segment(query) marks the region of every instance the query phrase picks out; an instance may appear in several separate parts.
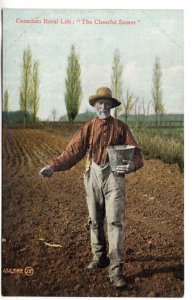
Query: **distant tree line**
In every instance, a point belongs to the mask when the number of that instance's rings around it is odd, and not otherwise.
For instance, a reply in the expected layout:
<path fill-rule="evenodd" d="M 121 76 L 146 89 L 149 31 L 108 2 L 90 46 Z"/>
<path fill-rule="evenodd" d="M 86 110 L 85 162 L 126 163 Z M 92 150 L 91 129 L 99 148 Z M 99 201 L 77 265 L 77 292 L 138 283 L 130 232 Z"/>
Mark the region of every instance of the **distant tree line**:
<path fill-rule="evenodd" d="M 128 88 L 124 97 L 122 86 L 122 81 L 123 67 L 120 56 L 119 49 L 116 49 L 113 60 L 111 79 L 111 86 L 113 97 L 118 99 L 123 104 L 114 110 L 114 115 L 116 118 L 120 114 L 125 116 L 125 122 L 127 122 L 129 117 L 132 113 L 138 116 L 143 115 L 149 115 L 150 105 L 152 105 L 155 113 L 155 119 L 157 124 L 161 116 L 165 111 L 162 96 L 162 72 L 159 57 L 156 57 L 153 69 L 152 85 L 151 89 L 152 99 L 146 104 L 144 98 L 140 99 L 132 93 L 129 88 Z M 39 64 L 38 60 L 33 60 L 30 45 L 23 53 L 23 62 L 22 69 L 21 84 L 19 88 L 20 103 L 20 115 L 17 111 L 17 120 L 19 116 L 23 118 L 23 123 L 25 128 L 25 123 L 32 119 L 33 123 L 39 119 L 37 117 L 40 105 L 39 84 L 40 84 L 39 73 Z M 75 50 L 75 46 L 71 45 L 70 53 L 68 57 L 68 62 L 66 71 L 64 101 L 67 113 L 67 117 L 69 121 L 73 122 L 76 118 L 78 116 L 82 99 L 81 69 L 78 56 Z M 9 94 L 7 88 L 4 93 L 4 112 L 8 113 L 9 109 Z M 52 108 L 51 113 L 53 121 L 57 121 L 57 112 L 55 108 Z M 11 114 L 5 114 L 9 120 Z M 59 120 L 62 120 L 66 117 L 63 117 Z"/>
<path fill-rule="evenodd" d="M 3 123 L 20 123 L 20 124 L 23 123 L 25 117 L 25 121 L 26 123 L 33 122 L 33 117 L 31 113 L 30 112 L 26 112 L 24 117 L 24 112 L 20 111 L 3 111 L 2 115 L 2 119 Z M 39 121 L 38 117 L 36 120 L 37 121 Z"/>

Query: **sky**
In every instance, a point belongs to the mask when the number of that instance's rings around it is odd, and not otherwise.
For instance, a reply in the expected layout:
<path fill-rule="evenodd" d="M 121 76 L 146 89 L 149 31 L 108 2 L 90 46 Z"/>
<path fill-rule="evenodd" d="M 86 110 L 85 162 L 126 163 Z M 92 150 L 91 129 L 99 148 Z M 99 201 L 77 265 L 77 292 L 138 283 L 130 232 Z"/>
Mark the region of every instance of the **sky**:
<path fill-rule="evenodd" d="M 19 88 L 21 84 L 22 62 L 23 51 L 30 45 L 32 53 L 32 58 L 39 61 L 39 71 L 40 85 L 39 89 L 40 101 L 40 107 L 38 113 L 40 119 L 45 120 L 52 117 L 51 110 L 56 109 L 58 118 L 66 113 L 64 97 L 65 91 L 65 82 L 68 57 L 73 43 L 78 56 L 81 68 L 81 79 L 83 95 L 80 112 L 93 109 L 88 103 L 89 96 L 95 94 L 97 89 L 102 86 L 111 87 L 111 81 L 113 58 L 116 50 L 119 50 L 121 63 L 123 67 L 122 82 L 122 101 L 126 98 L 127 90 L 140 100 L 144 99 L 146 107 L 152 101 L 151 88 L 152 84 L 153 68 L 156 56 L 159 56 L 162 72 L 162 94 L 166 113 L 184 113 L 184 69 L 183 60 L 184 56 L 183 41 L 183 10 L 178 9 L 89 9 L 5 9 L 3 13 L 3 90 L 9 90 L 9 107 L 11 111 L 19 110 Z M 22 20 L 31 20 L 42 21 L 38 23 L 23 23 Z M 98 24 L 104 21 L 111 24 Z M 153 111 L 150 106 L 150 113 Z"/>

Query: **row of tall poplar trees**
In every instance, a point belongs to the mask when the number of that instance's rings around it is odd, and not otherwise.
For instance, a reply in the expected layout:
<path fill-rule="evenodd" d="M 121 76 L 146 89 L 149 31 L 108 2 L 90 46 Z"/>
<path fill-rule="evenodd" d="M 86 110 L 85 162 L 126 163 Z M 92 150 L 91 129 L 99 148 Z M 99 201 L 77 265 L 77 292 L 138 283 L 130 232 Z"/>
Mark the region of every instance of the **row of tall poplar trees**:
<path fill-rule="evenodd" d="M 39 108 L 40 101 L 39 90 L 39 63 L 37 60 L 35 61 L 32 60 L 32 52 L 29 46 L 23 53 L 23 61 L 22 76 L 20 90 L 20 111 L 23 112 L 24 118 L 24 128 L 26 123 L 28 113 L 31 113 L 34 122 L 36 121 Z M 78 58 L 76 54 L 74 44 L 71 47 L 71 52 L 68 58 L 67 75 L 65 82 L 66 86 L 65 99 L 65 103 L 67 111 L 68 119 L 73 122 L 79 111 L 80 106 L 82 97 L 81 78 L 81 70 Z"/>
<path fill-rule="evenodd" d="M 23 59 L 22 76 L 20 90 L 20 111 L 23 112 L 24 120 L 24 128 L 25 126 L 28 113 L 30 112 L 34 121 L 36 121 L 40 103 L 39 88 L 39 64 L 38 60 L 33 61 L 32 56 L 32 52 L 29 46 L 23 53 Z M 68 57 L 68 61 L 65 82 L 65 104 L 69 121 L 73 122 L 79 112 L 82 97 L 81 76 L 81 69 L 78 56 L 76 53 L 74 45 L 72 45 L 70 53 Z M 127 94 L 123 98 L 122 85 L 122 79 L 123 67 L 121 63 L 119 50 L 117 49 L 115 52 L 113 60 L 111 82 L 111 86 L 113 97 L 121 101 L 122 105 L 114 110 L 114 115 L 116 118 L 118 114 L 123 108 L 125 115 L 125 120 L 127 123 L 127 117 L 134 105 L 134 95 L 127 90 Z M 159 57 L 156 58 L 153 70 L 152 87 L 153 106 L 156 117 L 156 124 L 158 121 L 158 116 L 162 113 L 164 113 L 164 106 L 162 102 L 162 95 L 161 80 L 162 74 Z M 5 111 L 8 111 L 8 103 L 9 95 L 7 89 L 4 94 L 4 107 Z"/>
<path fill-rule="evenodd" d="M 82 95 L 81 80 L 80 78 L 81 74 L 81 70 L 78 58 L 75 51 L 75 48 L 72 44 L 71 48 L 71 52 L 68 58 L 67 76 L 65 81 L 66 85 L 65 102 L 67 111 L 68 119 L 73 122 L 79 111 Z M 133 108 L 134 104 L 134 97 L 132 93 L 131 94 L 128 88 L 127 92 L 126 97 L 123 97 L 122 86 L 122 79 L 123 67 L 121 63 L 119 50 L 117 49 L 115 52 L 113 60 L 111 82 L 111 86 L 113 97 L 119 100 L 123 104 L 114 110 L 114 116 L 117 117 L 118 113 L 122 110 L 124 110 L 125 118 L 126 123 L 128 115 Z M 158 122 L 158 118 L 160 114 L 164 113 L 164 106 L 162 100 L 162 84 L 161 80 L 162 74 L 159 57 L 156 57 L 154 66 L 153 70 L 152 87 L 152 102 L 156 118 L 156 125 Z"/>
<path fill-rule="evenodd" d="M 112 77 L 111 77 L 113 97 L 117 98 L 122 104 L 123 105 L 115 109 L 114 115 L 117 117 L 117 115 L 122 109 L 124 110 L 125 118 L 125 122 L 127 122 L 127 119 L 128 115 L 133 108 L 135 104 L 135 100 L 137 100 L 138 98 L 135 99 L 133 93 L 129 92 L 129 88 L 125 97 L 122 96 L 122 77 L 123 67 L 121 63 L 120 58 L 119 50 L 117 49 L 115 52 L 112 69 Z M 160 60 L 158 56 L 156 56 L 154 65 L 153 70 L 152 85 L 151 89 L 152 97 L 152 102 L 153 108 L 155 113 L 156 125 L 158 125 L 158 120 L 160 115 L 164 113 L 165 110 L 162 98 L 162 72 L 160 62 Z"/>

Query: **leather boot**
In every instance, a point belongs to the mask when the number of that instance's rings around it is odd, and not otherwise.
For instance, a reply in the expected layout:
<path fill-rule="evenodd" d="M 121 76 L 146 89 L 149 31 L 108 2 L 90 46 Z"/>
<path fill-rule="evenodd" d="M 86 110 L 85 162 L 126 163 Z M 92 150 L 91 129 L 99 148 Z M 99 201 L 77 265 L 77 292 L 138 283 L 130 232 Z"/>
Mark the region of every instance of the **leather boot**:
<path fill-rule="evenodd" d="M 115 275 L 111 277 L 110 276 L 110 280 L 113 285 L 118 288 L 122 288 L 127 286 L 127 284 L 126 280 L 125 280 L 123 275 Z"/>

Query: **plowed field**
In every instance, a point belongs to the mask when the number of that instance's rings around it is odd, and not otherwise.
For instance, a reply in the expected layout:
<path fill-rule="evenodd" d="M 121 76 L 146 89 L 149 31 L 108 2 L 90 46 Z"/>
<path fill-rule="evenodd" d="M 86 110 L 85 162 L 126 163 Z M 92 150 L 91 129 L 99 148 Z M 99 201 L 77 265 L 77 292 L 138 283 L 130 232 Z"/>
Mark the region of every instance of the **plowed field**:
<path fill-rule="evenodd" d="M 53 158 L 57 157 L 66 146 L 73 133 L 70 129 L 66 135 L 38 129 L 3 129 L 3 179 L 2 214 L 3 218 L 2 227 L 2 294 L 8 296 L 84 296 L 155 297 L 180 297 L 184 295 L 183 226 L 183 176 L 180 172 L 177 165 L 168 165 L 158 160 L 145 161 L 145 166 L 135 173 L 126 176 L 126 221 L 125 230 L 126 238 L 125 247 L 126 261 L 124 273 L 128 282 L 133 285 L 133 289 L 117 290 L 110 284 L 107 269 L 102 269 L 94 271 L 85 268 L 92 257 L 91 253 L 88 223 L 88 214 L 83 183 L 84 160 L 68 171 L 55 173 L 50 179 L 41 179 L 38 174 L 39 170 Z"/>

